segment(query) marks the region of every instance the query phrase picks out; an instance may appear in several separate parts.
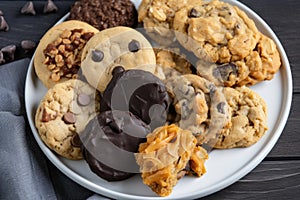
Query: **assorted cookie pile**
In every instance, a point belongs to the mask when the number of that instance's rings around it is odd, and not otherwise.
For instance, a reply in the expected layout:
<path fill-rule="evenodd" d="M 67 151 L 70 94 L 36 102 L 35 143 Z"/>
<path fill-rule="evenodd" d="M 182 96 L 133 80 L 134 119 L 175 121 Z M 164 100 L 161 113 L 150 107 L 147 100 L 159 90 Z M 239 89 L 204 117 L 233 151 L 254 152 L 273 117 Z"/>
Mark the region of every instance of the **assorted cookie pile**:
<path fill-rule="evenodd" d="M 128 178 L 135 174 L 140 173 L 144 183 L 160 196 L 170 195 L 173 188 L 181 178 L 187 175 L 199 177 L 206 173 L 205 162 L 208 158 L 208 152 L 214 149 L 225 149 L 252 146 L 267 132 L 267 105 L 261 97 L 248 87 L 265 80 L 270 80 L 279 69 L 281 64 L 279 53 L 274 42 L 269 38 L 258 31 L 253 21 L 239 8 L 217 0 L 208 1 L 196 0 L 143 0 L 137 11 L 131 1 L 81 0 L 73 5 L 68 20 L 51 28 L 40 41 L 34 59 L 34 68 L 39 79 L 49 90 L 41 101 L 36 113 L 35 124 L 41 138 L 48 147 L 63 157 L 74 160 L 85 159 L 91 170 L 100 177 L 108 181 L 120 181 Z M 145 31 L 135 30 L 138 21 Z"/>

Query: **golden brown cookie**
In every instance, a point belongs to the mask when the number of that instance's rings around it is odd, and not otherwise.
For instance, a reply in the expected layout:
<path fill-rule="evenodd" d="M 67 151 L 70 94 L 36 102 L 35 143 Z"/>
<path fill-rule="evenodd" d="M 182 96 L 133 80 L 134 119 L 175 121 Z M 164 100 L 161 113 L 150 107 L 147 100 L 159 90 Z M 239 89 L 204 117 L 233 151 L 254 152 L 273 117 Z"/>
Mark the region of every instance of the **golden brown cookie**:
<path fill-rule="evenodd" d="M 175 13 L 173 25 L 177 39 L 186 49 L 191 51 L 199 58 L 208 62 L 208 64 L 198 63 L 197 69 L 200 76 L 204 76 L 211 81 L 218 79 L 218 82 L 213 83 L 218 84 L 231 87 L 232 86 L 252 85 L 258 82 L 271 79 L 278 70 L 281 64 L 279 54 L 275 44 L 272 40 L 258 31 L 254 22 L 241 10 L 237 7 L 221 1 L 213 0 L 213 1 L 187 5 Z M 214 72 L 210 74 L 206 71 Z"/>
<path fill-rule="evenodd" d="M 148 41 L 142 34 L 135 30 L 127 27 L 113 27 L 115 28 L 106 29 L 94 35 L 87 43 L 83 51 L 82 58 L 82 71 L 88 82 L 102 93 L 111 79 L 113 69 L 117 66 L 121 66 L 125 69 L 139 69 L 154 73 L 156 72 L 156 60 L 154 52 L 151 45 Z"/>
<path fill-rule="evenodd" d="M 151 133 L 147 135 L 147 142 L 140 144 L 139 151 L 136 155 L 136 159 L 141 171 L 144 184 L 148 185 L 154 192 L 161 196 L 168 196 L 172 191 L 173 187 L 177 184 L 178 180 L 191 170 L 195 174 L 200 177 L 206 172 L 204 164 L 208 157 L 207 151 L 201 147 L 196 145 L 197 141 L 196 139 L 190 131 L 181 129 L 173 123 L 172 125 L 160 127 L 156 129 Z"/>
<path fill-rule="evenodd" d="M 138 15 L 138 20 L 143 23 L 143 26 L 147 31 L 151 38 L 157 42 L 162 45 L 170 44 L 176 40 L 173 30 L 173 24 L 174 18 L 176 11 L 187 5 L 191 4 L 195 4 L 202 1 L 198 0 L 143 0 L 139 6 Z"/>
<path fill-rule="evenodd" d="M 187 74 L 176 77 L 166 80 L 166 86 L 169 91 L 170 95 L 173 99 L 173 103 L 176 114 L 175 118 L 170 121 L 172 123 L 178 123 L 180 128 L 190 130 L 197 138 L 199 144 L 207 143 L 213 147 L 212 143 L 223 128 L 230 125 L 230 116 L 229 107 L 223 94 L 222 88 L 217 87 L 212 83 L 196 75 L 191 74 Z"/>
<path fill-rule="evenodd" d="M 77 78 L 77 74 L 80 67 L 81 61 L 81 52 L 86 43 L 95 33 L 99 32 L 97 29 L 86 23 L 79 21 L 72 20 L 63 22 L 53 27 L 47 31 L 40 41 L 39 45 L 37 47 L 36 52 L 34 58 L 34 63 L 35 71 L 38 77 L 47 88 L 50 88 L 57 83 L 65 81 L 72 78 Z"/>
<path fill-rule="evenodd" d="M 86 125 L 97 113 L 100 109 L 100 97 L 96 90 L 86 83 L 75 79 L 70 79 L 70 80 L 57 84 L 48 90 L 48 91 L 41 101 L 37 110 L 35 118 L 35 125 L 41 138 L 46 145 L 60 155 L 69 159 L 81 159 L 82 156 L 78 134 L 83 131 Z"/>
<path fill-rule="evenodd" d="M 230 108 L 231 118 L 231 126 L 228 128 L 224 128 L 218 138 L 214 147 L 223 149 L 239 147 L 247 147 L 252 145 L 258 141 L 264 135 L 267 130 L 267 106 L 264 100 L 255 92 L 249 88 L 245 86 L 241 87 L 234 88 L 224 87 L 224 95 L 228 104 Z"/>

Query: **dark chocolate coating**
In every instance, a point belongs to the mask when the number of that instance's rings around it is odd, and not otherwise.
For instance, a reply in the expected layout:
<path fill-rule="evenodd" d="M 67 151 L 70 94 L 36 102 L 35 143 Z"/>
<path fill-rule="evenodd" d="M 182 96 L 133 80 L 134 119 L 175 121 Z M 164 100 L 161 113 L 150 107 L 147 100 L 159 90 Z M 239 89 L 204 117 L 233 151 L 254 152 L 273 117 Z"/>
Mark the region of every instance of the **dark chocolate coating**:
<path fill-rule="evenodd" d="M 116 110 L 114 111 L 107 111 L 97 115 L 96 117 L 89 122 L 84 131 L 79 135 L 82 142 L 82 146 L 83 156 L 92 171 L 102 178 L 108 181 L 118 181 L 126 179 L 139 172 L 139 169 L 135 161 L 134 153 L 138 151 L 139 144 L 146 141 L 146 135 L 151 132 L 149 126 L 129 112 Z"/>
<path fill-rule="evenodd" d="M 118 67 L 114 69 L 113 77 L 107 86 L 103 94 L 100 105 L 100 111 L 103 112 L 109 110 L 118 110 L 129 111 L 145 122 L 146 124 L 150 125 L 152 131 L 156 128 L 165 124 L 166 120 L 167 111 L 169 107 L 170 103 L 170 98 L 167 91 L 165 86 L 161 80 L 157 77 L 151 73 L 146 71 L 140 70 L 122 70 L 122 67 Z"/>

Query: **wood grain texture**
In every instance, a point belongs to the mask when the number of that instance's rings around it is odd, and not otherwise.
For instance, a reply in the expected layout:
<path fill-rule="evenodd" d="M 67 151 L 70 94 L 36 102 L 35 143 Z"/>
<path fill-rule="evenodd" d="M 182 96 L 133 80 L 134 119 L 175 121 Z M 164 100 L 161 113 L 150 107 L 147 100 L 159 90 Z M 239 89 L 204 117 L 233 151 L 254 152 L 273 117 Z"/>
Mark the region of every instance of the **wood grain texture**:
<path fill-rule="evenodd" d="M 299 199 L 300 191 L 300 92 L 300 0 L 240 0 L 264 19 L 274 31 L 280 40 L 288 56 L 290 62 L 293 78 L 294 91 L 291 112 L 287 123 L 281 136 L 273 149 L 261 164 L 246 176 L 236 183 L 221 191 L 204 198 L 205 200 L 232 199 L 270 199 L 274 200 L 289 199 Z M 7 20 L 10 26 L 10 32 L 0 32 L 0 48 L 6 45 L 11 44 L 19 45 L 22 39 L 28 39 L 38 42 L 44 33 L 59 19 L 67 13 L 74 1 L 55 1 L 59 9 L 59 13 L 43 15 L 41 11 L 45 1 L 34 1 L 37 12 L 37 16 L 24 16 L 19 13 L 20 9 L 27 1 L 0 1 L 0 8 L 4 13 Z M 25 54 L 19 48 L 17 54 L 17 59 L 24 57 L 30 57 L 32 54 Z M 68 197 L 63 195 L 63 189 L 59 193 L 59 198 L 64 199 Z"/>

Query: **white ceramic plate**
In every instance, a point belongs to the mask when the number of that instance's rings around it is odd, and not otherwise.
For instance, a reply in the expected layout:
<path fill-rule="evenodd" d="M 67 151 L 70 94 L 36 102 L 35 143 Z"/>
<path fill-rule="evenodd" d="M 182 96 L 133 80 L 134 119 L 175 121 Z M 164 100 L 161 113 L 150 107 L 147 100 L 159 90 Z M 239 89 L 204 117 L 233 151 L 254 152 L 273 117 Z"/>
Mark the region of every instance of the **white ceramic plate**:
<path fill-rule="evenodd" d="M 292 80 L 290 66 L 285 52 L 279 40 L 269 26 L 256 14 L 246 6 L 234 0 L 227 0 L 225 1 L 237 6 L 248 14 L 248 16 L 254 20 L 259 30 L 274 40 L 279 50 L 283 64 L 280 70 L 271 81 L 266 81 L 253 86 L 252 89 L 259 93 L 265 100 L 268 106 L 268 125 L 269 129 L 261 140 L 256 144 L 248 148 L 224 150 L 215 150 L 210 153 L 208 161 L 206 163 L 207 172 L 202 178 L 188 177 L 181 179 L 174 189 L 171 195 L 166 198 L 172 199 L 186 199 L 202 197 L 211 194 L 224 188 L 235 182 L 244 176 L 257 166 L 270 151 L 277 141 L 286 123 L 289 114 L 292 97 Z M 53 164 L 66 175 L 79 184 L 95 192 L 112 198 L 123 199 L 160 199 L 148 187 L 143 184 L 141 178 L 137 175 L 127 180 L 118 182 L 108 182 L 100 178 L 91 172 L 85 161 L 71 161 L 58 156 L 48 149 L 41 140 L 34 125 L 34 117 L 39 102 L 47 90 L 38 79 L 34 71 L 33 61 L 31 61 L 28 71 L 25 89 L 25 94 L 26 108 L 29 122 L 33 133 L 37 142 L 44 153 Z M 140 2 L 138 0 L 134 2 L 137 7 Z M 63 22 L 64 18 L 58 22 Z"/>

